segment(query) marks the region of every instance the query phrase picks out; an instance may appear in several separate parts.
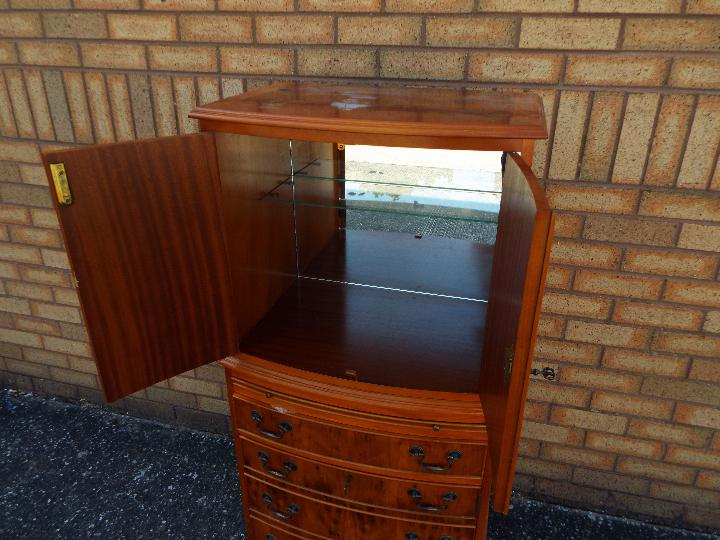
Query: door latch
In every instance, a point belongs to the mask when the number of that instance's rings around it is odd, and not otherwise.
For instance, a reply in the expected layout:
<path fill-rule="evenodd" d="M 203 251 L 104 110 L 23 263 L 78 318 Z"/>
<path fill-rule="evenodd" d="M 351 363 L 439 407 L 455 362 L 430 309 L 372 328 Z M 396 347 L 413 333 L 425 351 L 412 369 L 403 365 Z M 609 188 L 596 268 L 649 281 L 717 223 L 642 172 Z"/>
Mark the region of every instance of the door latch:
<path fill-rule="evenodd" d="M 49 165 L 50 170 L 58 202 L 62 205 L 70 205 L 72 202 L 72 196 L 69 185 L 65 168 L 63 163 L 54 163 Z"/>
<path fill-rule="evenodd" d="M 548 367 L 544 367 L 542 370 L 534 368 L 535 369 L 531 369 L 530 374 L 535 376 L 540 375 L 545 379 L 549 381 L 555 380 L 556 376 L 555 369 Z"/>

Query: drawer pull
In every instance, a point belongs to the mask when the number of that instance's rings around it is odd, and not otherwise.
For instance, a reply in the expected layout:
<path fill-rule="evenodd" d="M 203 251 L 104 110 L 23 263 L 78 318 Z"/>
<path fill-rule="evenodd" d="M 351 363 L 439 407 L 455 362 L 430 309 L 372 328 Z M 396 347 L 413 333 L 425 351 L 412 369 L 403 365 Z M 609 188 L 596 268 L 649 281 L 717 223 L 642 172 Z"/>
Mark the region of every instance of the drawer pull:
<path fill-rule="evenodd" d="M 442 496 L 443 505 L 433 505 L 422 502 L 422 493 L 416 488 L 410 488 L 407 493 L 416 503 L 418 509 L 429 512 L 441 512 L 447 510 L 449 504 L 457 500 L 458 496 L 455 492 L 449 491 Z"/>
<path fill-rule="evenodd" d="M 276 517 L 283 520 L 288 520 L 292 518 L 294 514 L 296 514 L 300 511 L 300 507 L 293 503 L 289 504 L 285 513 L 272 507 L 272 498 L 266 491 L 262 495 L 263 500 L 266 504 L 270 513 Z"/>
<path fill-rule="evenodd" d="M 263 416 L 257 410 L 253 410 L 250 415 L 252 420 L 256 423 L 256 430 L 262 435 L 269 438 L 277 440 L 282 438 L 284 434 L 292 431 L 291 423 L 283 421 L 278 424 L 278 431 L 276 432 L 265 430 L 260 426 L 263 420 Z"/>
<path fill-rule="evenodd" d="M 462 458 L 462 453 L 457 450 L 452 450 L 447 453 L 446 457 L 447 461 L 447 465 L 428 464 L 424 463 L 425 454 L 423 448 L 419 446 L 414 446 L 409 449 L 409 453 L 418 460 L 421 467 L 426 470 L 436 472 L 440 472 L 450 470 L 454 462 Z"/>
<path fill-rule="evenodd" d="M 405 534 L 405 538 L 408 540 L 420 540 L 420 537 L 416 534 L 415 533 L 410 531 Z M 452 537 L 451 537 L 447 535 L 443 535 L 437 540 L 453 540 Z"/>
<path fill-rule="evenodd" d="M 268 454 L 262 451 L 258 451 L 258 458 L 262 463 L 263 469 L 269 474 L 282 479 L 286 479 L 290 473 L 297 470 L 297 465 L 291 461 L 287 460 L 283 463 L 283 467 L 284 471 L 276 470 L 269 466 L 269 458 Z"/>

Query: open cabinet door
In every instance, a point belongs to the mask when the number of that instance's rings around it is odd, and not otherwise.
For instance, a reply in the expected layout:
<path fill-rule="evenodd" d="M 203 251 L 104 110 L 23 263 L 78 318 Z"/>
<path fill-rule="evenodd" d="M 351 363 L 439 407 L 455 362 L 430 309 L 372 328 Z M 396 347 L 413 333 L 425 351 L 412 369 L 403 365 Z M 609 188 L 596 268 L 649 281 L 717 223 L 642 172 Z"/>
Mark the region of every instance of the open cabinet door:
<path fill-rule="evenodd" d="M 494 256 L 481 370 L 480 395 L 487 422 L 493 493 L 493 510 L 507 513 L 512 488 L 534 345 L 553 228 L 553 218 L 542 189 L 536 177 L 518 154 L 510 153 L 505 156 L 506 160 L 502 180 L 502 196 Z"/>
<path fill-rule="evenodd" d="M 219 198 L 220 188 L 215 142 L 212 133 L 197 134 L 49 152 L 43 156 L 67 250 L 78 285 L 78 291 L 102 386 L 108 401 L 113 401 L 172 376 L 227 356 L 237 349 L 238 341 Z M 69 204 L 60 204 L 51 172 L 52 164 L 63 164 L 72 200 Z"/>

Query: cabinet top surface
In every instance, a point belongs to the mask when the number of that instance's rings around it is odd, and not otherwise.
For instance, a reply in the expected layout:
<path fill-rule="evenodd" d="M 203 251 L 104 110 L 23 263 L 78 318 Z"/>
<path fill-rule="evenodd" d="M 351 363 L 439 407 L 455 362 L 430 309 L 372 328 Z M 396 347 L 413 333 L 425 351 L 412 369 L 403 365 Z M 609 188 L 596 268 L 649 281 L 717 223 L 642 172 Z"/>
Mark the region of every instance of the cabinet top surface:
<path fill-rule="evenodd" d="M 381 86 L 290 82 L 276 84 L 195 108 L 189 115 L 193 118 L 208 121 L 287 128 L 387 135 L 429 135 L 447 137 L 498 138 L 511 139 L 540 139 L 548 137 L 542 103 L 537 95 L 526 93 L 507 93 L 448 88 Z"/>

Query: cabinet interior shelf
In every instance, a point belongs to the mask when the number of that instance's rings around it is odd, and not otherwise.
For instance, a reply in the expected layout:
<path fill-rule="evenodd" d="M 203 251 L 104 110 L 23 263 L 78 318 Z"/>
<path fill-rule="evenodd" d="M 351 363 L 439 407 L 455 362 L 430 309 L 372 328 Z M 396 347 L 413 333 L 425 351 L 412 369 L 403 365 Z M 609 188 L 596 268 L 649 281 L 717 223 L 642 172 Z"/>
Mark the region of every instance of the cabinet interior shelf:
<path fill-rule="evenodd" d="M 417 239 L 411 234 L 382 231 L 340 230 L 314 258 L 304 266 L 300 276 L 241 342 L 242 352 L 303 370 L 389 386 L 450 392 L 477 393 L 487 297 L 492 263 L 493 246 L 455 239 L 436 237 Z"/>

